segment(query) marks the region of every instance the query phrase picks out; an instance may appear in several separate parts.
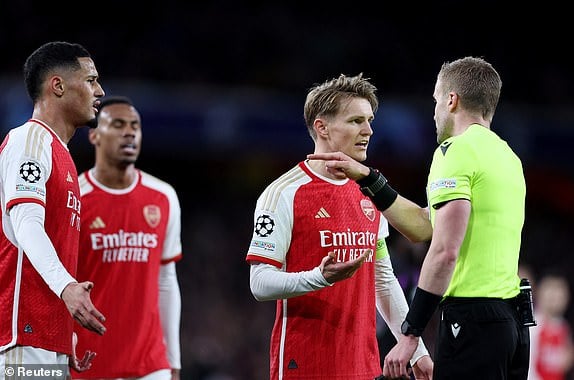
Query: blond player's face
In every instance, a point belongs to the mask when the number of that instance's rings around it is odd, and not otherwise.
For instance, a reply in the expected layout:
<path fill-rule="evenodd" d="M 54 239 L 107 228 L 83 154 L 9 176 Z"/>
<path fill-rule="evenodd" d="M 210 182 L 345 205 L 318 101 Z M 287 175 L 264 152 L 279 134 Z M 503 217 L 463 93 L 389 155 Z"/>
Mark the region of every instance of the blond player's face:
<path fill-rule="evenodd" d="M 371 125 L 374 118 L 372 107 L 368 100 L 361 98 L 353 98 L 345 104 L 342 104 L 341 109 L 337 115 L 331 118 L 325 119 L 325 134 L 327 141 L 329 152 L 335 152 L 340 151 L 358 161 L 364 161 L 367 157 L 367 150 L 370 139 L 373 133 Z"/>

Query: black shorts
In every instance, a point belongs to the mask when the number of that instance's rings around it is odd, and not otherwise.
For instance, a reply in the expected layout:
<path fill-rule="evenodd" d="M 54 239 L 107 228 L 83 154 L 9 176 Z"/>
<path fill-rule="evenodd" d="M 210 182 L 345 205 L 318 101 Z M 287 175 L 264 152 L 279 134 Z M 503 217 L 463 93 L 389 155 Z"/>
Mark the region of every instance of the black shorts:
<path fill-rule="evenodd" d="M 434 380 L 473 380 L 526 380 L 528 375 L 530 342 L 529 330 L 520 323 L 516 308 L 512 301 L 488 298 L 455 298 L 449 297 L 439 306 L 440 318 L 434 358 Z"/>

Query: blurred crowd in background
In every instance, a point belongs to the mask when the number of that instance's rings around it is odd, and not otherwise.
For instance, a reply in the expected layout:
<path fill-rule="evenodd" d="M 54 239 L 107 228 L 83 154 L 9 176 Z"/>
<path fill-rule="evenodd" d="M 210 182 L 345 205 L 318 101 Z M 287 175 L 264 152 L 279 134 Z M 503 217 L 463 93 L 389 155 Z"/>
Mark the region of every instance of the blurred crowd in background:
<path fill-rule="evenodd" d="M 332 3 L 288 6 L 272 2 L 166 2 L 148 7 L 126 2 L 96 4 L 93 9 L 61 22 L 57 4 L 26 2 L 0 3 L 0 134 L 26 121 L 32 106 L 25 93 L 21 70 L 25 57 L 43 42 L 58 39 L 81 43 L 92 53 L 107 94 L 131 96 L 143 118 L 143 147 L 138 166 L 174 185 L 181 200 L 184 258 L 177 266 L 182 292 L 182 379 L 213 380 L 262 380 L 268 378 L 268 344 L 276 303 L 257 303 L 249 291 L 248 266 L 244 261 L 253 228 L 253 211 L 257 196 L 270 180 L 302 160 L 313 146 L 303 121 L 304 94 L 312 85 L 338 75 L 362 72 L 378 86 L 381 104 L 373 125 L 375 133 L 369 147 L 368 164 L 379 168 L 398 191 L 422 205 L 426 203 L 424 189 L 431 156 L 436 144 L 433 116 L 432 85 L 442 62 L 466 55 L 482 55 L 496 67 L 503 79 L 502 97 L 492 127 L 522 156 L 527 182 L 527 205 L 522 254 L 523 264 L 529 268 L 533 284 L 551 268 L 560 268 L 570 287 L 574 285 L 574 251 L 572 241 L 574 202 L 574 110 L 572 58 L 547 41 L 560 41 L 568 30 L 558 9 L 527 10 L 518 28 L 511 28 L 509 18 L 488 0 L 468 14 L 455 15 L 446 0 L 432 12 L 390 9 L 374 13 L 371 8 L 335 9 Z M 407 294 L 416 284 L 426 245 L 410 243 L 392 230 L 389 246 L 397 275 Z M 84 129 L 71 140 L 70 149 L 80 171 L 91 167 L 93 154 Z M 380 331 L 382 353 L 393 342 L 383 324 Z M 569 303 L 562 315 L 574 326 L 574 307 Z M 541 18 L 553 19 L 542 28 Z"/>

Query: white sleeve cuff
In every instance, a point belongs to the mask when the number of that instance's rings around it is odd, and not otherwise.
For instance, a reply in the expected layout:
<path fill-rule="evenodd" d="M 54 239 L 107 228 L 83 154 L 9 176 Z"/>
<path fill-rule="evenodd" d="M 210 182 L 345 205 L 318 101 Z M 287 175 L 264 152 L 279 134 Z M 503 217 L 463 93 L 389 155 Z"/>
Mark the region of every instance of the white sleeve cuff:
<path fill-rule="evenodd" d="M 387 256 L 381 259 L 375 261 L 375 282 L 376 304 L 378 310 L 396 339 L 400 338 L 400 327 L 408 312 L 408 304 L 403 291 L 395 275 L 390 258 L 391 257 Z M 411 365 L 414 365 L 418 359 L 425 355 L 429 355 L 428 351 L 421 337 L 417 348 L 410 361 Z"/>
<path fill-rule="evenodd" d="M 422 357 L 430 354 L 424 344 L 422 337 L 418 339 L 418 346 L 413 355 L 410 361 L 411 366 L 414 366 L 417 361 Z"/>

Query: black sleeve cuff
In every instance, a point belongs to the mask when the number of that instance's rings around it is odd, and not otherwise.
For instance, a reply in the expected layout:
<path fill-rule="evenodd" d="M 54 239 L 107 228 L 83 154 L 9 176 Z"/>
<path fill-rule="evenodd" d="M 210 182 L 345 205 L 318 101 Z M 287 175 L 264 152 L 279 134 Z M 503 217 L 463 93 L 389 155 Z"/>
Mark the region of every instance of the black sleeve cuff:
<path fill-rule="evenodd" d="M 424 329 L 432 317 L 442 298 L 442 296 L 434 294 L 417 287 L 412 302 L 410 303 L 409 310 L 405 319 L 407 323 L 412 329 L 420 334 Z"/>
<path fill-rule="evenodd" d="M 356 181 L 359 186 L 362 193 L 370 198 L 380 211 L 384 211 L 391 206 L 398 196 L 398 194 L 388 183 L 387 179 L 377 170 L 373 168 L 370 168 L 370 172 L 368 176 Z"/>
<path fill-rule="evenodd" d="M 371 167 L 369 168 L 370 170 L 369 175 L 363 178 L 356 181 L 358 185 L 362 188 L 364 187 L 368 187 L 375 183 L 379 177 L 380 173 L 379 171 Z"/>

